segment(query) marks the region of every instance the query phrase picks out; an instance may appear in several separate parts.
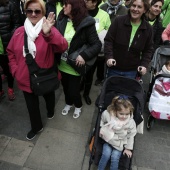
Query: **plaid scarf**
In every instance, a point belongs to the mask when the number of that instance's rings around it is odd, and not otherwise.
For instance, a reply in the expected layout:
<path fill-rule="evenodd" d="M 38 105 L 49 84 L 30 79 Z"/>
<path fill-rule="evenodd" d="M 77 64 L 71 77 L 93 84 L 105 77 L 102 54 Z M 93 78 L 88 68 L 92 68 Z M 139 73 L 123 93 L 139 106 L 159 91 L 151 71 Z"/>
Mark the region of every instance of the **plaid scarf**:
<path fill-rule="evenodd" d="M 107 12 L 110 16 L 112 14 L 116 15 L 117 11 L 122 4 L 123 3 L 122 0 L 120 0 L 116 5 L 112 5 L 109 1 L 105 2 L 108 4 Z"/>

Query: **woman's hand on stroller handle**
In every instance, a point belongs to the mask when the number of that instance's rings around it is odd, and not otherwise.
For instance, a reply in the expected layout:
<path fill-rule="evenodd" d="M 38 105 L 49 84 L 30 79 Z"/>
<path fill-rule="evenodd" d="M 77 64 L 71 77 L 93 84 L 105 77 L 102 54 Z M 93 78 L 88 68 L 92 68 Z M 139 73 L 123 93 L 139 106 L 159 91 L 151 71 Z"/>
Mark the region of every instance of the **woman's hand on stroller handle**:
<path fill-rule="evenodd" d="M 115 66 L 116 64 L 116 60 L 114 59 L 108 59 L 106 63 L 108 67 Z"/>
<path fill-rule="evenodd" d="M 144 66 L 138 66 L 137 70 L 141 75 L 145 75 L 147 70 Z"/>

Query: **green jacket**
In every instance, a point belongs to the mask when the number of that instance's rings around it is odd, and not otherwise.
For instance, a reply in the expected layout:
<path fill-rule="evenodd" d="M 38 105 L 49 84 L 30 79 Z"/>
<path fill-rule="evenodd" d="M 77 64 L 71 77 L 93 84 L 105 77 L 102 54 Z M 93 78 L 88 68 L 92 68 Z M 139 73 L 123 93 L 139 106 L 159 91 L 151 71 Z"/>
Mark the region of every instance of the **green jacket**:
<path fill-rule="evenodd" d="M 162 10 L 163 18 L 162 25 L 165 29 L 167 26 L 170 22 L 170 0 L 166 0 L 164 3 L 164 5 L 162 6 Z"/>
<path fill-rule="evenodd" d="M 94 18 L 96 21 L 96 29 L 97 33 L 99 33 L 103 30 L 108 30 L 111 24 L 111 21 L 108 13 L 101 9 L 100 8 L 97 14 Z"/>

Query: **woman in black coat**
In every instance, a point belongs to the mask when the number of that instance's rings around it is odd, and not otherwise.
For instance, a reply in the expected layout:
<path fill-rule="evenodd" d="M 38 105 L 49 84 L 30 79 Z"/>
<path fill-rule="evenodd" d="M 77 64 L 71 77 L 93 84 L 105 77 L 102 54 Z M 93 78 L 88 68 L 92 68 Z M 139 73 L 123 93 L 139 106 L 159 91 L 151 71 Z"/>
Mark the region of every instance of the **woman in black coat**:
<path fill-rule="evenodd" d="M 62 115 L 67 115 L 69 111 L 73 104 L 75 106 L 75 110 L 73 116 L 73 118 L 78 118 L 80 115 L 82 106 L 82 102 L 80 92 L 80 83 L 81 77 L 79 73 L 74 70 L 66 61 L 67 61 L 67 55 L 68 55 L 74 52 L 85 44 L 89 44 L 89 47 L 83 51 L 79 53 L 79 55 L 76 60 L 76 64 L 80 67 L 85 64 L 85 62 L 91 59 L 99 53 L 101 49 L 101 43 L 98 37 L 95 26 L 95 20 L 90 16 L 88 16 L 88 12 L 86 8 L 84 0 L 64 0 L 64 4 L 63 9 L 60 14 L 57 21 L 57 26 L 58 30 L 62 33 L 68 42 L 69 44 L 69 48 L 64 54 L 66 55 L 62 55 L 60 63 L 58 67 L 60 71 L 62 76 L 62 80 L 61 80 L 63 87 L 65 98 L 66 105 L 62 111 Z"/>
<path fill-rule="evenodd" d="M 153 36 L 154 48 L 154 52 L 162 43 L 161 36 L 163 31 L 162 22 L 161 17 L 160 19 L 161 9 L 163 5 L 164 1 L 165 0 L 153 0 L 149 3 L 151 4 L 150 8 L 146 14 L 145 17 L 146 15 L 146 20 L 152 25 L 153 31 Z"/>
<path fill-rule="evenodd" d="M 142 76 L 146 73 L 153 51 L 153 36 L 152 38 L 153 33 L 152 28 L 148 22 L 144 18 L 146 12 L 149 8 L 148 0 L 132 0 L 128 15 L 121 16 L 117 17 L 111 25 L 109 29 L 105 38 L 104 50 L 107 66 L 108 66 L 106 76 L 109 77 L 115 75 L 124 76 L 130 78 L 136 78 L 137 70 Z"/>
<path fill-rule="evenodd" d="M 2 48 L 3 46 L 3 50 L 1 50 L 0 55 L 0 66 L 2 67 L 3 71 L 3 73 L 7 76 L 8 86 L 8 96 L 9 100 L 14 100 L 15 98 L 15 97 L 13 89 L 13 84 L 14 80 L 9 70 L 7 53 L 6 52 L 6 48 L 16 28 L 18 28 L 20 25 L 18 13 L 16 9 L 16 7 L 14 3 L 8 0 L 1 0 L 0 3 L 0 34 L 1 42 L 0 40 L 1 46 Z M 0 75 L 0 102 L 4 95 L 4 91 L 2 88 L 2 79 Z"/>

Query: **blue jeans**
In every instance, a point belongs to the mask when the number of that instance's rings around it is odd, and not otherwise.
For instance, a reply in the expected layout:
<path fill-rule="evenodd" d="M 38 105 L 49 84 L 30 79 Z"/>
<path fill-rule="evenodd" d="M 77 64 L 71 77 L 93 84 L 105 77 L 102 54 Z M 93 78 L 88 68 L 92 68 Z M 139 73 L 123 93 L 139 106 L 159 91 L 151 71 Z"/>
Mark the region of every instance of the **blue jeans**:
<path fill-rule="evenodd" d="M 130 78 L 135 79 L 137 74 L 137 70 L 131 71 L 126 71 L 116 70 L 109 68 L 107 68 L 106 74 L 106 78 L 108 78 L 112 76 L 122 76 Z"/>
<path fill-rule="evenodd" d="M 106 168 L 107 164 L 111 157 L 111 161 L 110 170 L 118 170 L 119 160 L 122 152 L 112 147 L 107 143 L 106 142 L 103 146 L 103 149 L 101 158 L 98 166 L 98 170 L 104 170 Z"/>

